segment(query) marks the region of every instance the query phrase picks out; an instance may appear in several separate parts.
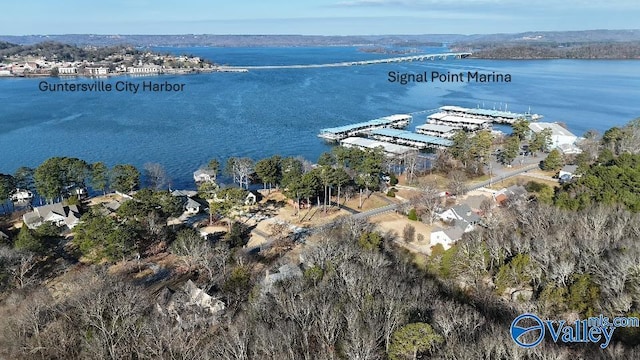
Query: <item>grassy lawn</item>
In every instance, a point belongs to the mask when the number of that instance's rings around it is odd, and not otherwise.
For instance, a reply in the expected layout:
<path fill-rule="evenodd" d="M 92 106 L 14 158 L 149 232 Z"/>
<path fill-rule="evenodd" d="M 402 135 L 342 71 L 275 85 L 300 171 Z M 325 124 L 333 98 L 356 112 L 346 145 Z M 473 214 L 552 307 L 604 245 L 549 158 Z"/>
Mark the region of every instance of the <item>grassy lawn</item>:
<path fill-rule="evenodd" d="M 520 185 L 525 186 L 528 182 L 533 181 L 546 184 L 552 187 L 552 188 L 558 186 L 557 181 L 550 181 L 542 179 L 531 177 L 524 175 L 519 175 L 497 182 L 487 188 L 498 190 L 515 185 Z"/>

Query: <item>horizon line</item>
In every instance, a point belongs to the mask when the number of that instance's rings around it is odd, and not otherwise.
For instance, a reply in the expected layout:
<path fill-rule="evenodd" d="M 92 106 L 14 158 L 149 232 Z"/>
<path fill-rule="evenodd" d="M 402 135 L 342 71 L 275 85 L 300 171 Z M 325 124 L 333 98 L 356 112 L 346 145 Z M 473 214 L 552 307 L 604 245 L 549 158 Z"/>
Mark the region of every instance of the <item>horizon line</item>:
<path fill-rule="evenodd" d="M 345 37 L 368 36 L 410 36 L 451 35 L 464 36 L 487 35 L 512 35 L 528 33 L 563 33 L 601 31 L 640 31 L 640 28 L 632 29 L 604 29 L 563 30 L 530 30 L 514 32 L 499 32 L 477 33 L 422 33 L 418 34 L 396 33 L 374 34 L 347 34 L 337 35 L 315 34 L 307 34 L 285 33 L 272 34 L 264 33 L 241 34 L 227 33 L 223 34 L 209 33 L 180 33 L 168 34 L 122 33 L 71 33 L 29 34 L 12 35 L 8 34 L 0 34 L 0 36 L 5 37 L 45 36 L 183 36 L 187 35 L 200 36 L 304 36 L 327 37 Z"/>

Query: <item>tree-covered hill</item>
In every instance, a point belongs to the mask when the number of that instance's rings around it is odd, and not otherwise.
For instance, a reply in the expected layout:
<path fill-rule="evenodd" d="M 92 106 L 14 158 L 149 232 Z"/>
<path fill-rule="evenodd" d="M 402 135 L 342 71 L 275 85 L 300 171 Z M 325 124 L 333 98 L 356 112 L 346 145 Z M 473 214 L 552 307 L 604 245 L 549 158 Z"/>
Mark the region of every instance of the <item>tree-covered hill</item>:
<path fill-rule="evenodd" d="M 23 46 L 19 46 L 7 43 L 5 47 L 0 44 L 0 59 L 32 57 L 43 57 L 49 60 L 68 61 L 80 61 L 84 60 L 91 61 L 101 61 L 112 54 L 125 53 L 134 54 L 139 52 L 131 47 L 123 46 L 101 47 L 89 47 L 81 48 L 77 46 L 55 42 L 43 42 L 38 44 Z"/>

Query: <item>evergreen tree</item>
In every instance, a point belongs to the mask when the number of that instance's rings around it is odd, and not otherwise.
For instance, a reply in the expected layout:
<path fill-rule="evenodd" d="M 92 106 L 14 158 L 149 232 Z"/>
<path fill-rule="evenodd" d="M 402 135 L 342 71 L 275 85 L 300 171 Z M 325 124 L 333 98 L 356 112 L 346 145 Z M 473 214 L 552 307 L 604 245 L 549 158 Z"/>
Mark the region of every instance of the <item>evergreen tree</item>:
<path fill-rule="evenodd" d="M 7 200 L 8 200 L 12 193 L 15 188 L 15 179 L 10 175 L 0 174 L 0 202 L 2 205 L 3 209 L 5 209 Z"/>
<path fill-rule="evenodd" d="M 130 192 L 138 188 L 140 184 L 140 173 L 133 165 L 125 164 L 118 164 L 113 167 L 111 171 L 110 177 L 112 186 L 114 190 L 124 193 Z"/>
<path fill-rule="evenodd" d="M 513 161 L 518 155 L 520 148 L 520 141 L 519 137 L 515 136 L 508 137 L 508 139 L 504 147 L 502 152 L 500 154 L 500 159 L 503 164 L 510 165 Z"/>
<path fill-rule="evenodd" d="M 97 162 L 91 165 L 91 187 L 97 191 L 101 191 L 105 194 L 108 184 L 109 171 L 107 166 L 102 162 Z"/>
<path fill-rule="evenodd" d="M 521 141 L 527 139 L 530 132 L 529 126 L 530 122 L 524 119 L 518 119 L 513 123 L 512 128 L 513 130 L 511 135 L 516 137 Z"/>
<path fill-rule="evenodd" d="M 282 176 L 282 172 L 281 165 L 282 159 L 277 155 L 272 156 L 272 157 L 261 160 L 256 163 L 255 168 L 256 173 L 263 183 L 264 189 L 268 183 L 269 185 L 269 192 L 273 184 L 277 185 L 281 182 Z"/>
<path fill-rule="evenodd" d="M 40 239 L 24 224 L 23 225 L 14 243 L 14 248 L 17 250 L 23 250 L 35 252 L 40 252 L 44 251 L 44 247 Z"/>
<path fill-rule="evenodd" d="M 547 157 L 543 162 L 542 166 L 543 170 L 551 171 L 555 171 L 560 169 L 564 165 L 564 161 L 562 155 L 559 150 L 555 149 L 549 153 Z"/>
<path fill-rule="evenodd" d="M 425 353 L 431 350 L 434 346 L 443 342 L 444 338 L 435 332 L 429 323 L 411 323 L 403 326 L 394 332 L 392 336 L 388 354 L 391 360 L 413 359 L 417 359 L 419 354 Z"/>

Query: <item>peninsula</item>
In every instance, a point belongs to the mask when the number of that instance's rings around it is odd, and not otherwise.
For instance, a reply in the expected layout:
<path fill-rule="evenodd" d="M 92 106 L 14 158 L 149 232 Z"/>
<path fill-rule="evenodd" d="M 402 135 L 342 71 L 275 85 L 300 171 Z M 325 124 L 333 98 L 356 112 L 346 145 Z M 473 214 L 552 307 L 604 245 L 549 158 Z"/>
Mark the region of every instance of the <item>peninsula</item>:
<path fill-rule="evenodd" d="M 207 60 L 194 56 L 163 54 L 147 51 L 139 50 L 133 47 L 121 45 L 106 47 L 87 46 L 83 47 L 53 42 L 45 42 L 32 45 L 20 45 L 0 42 L 0 76 L 17 77 L 68 76 L 106 76 L 130 74 L 134 75 L 173 74 L 180 74 L 216 71 L 217 67 Z"/>

